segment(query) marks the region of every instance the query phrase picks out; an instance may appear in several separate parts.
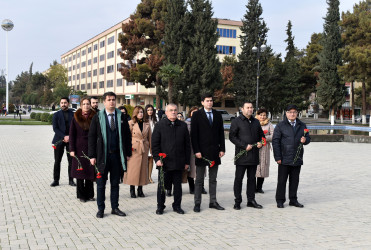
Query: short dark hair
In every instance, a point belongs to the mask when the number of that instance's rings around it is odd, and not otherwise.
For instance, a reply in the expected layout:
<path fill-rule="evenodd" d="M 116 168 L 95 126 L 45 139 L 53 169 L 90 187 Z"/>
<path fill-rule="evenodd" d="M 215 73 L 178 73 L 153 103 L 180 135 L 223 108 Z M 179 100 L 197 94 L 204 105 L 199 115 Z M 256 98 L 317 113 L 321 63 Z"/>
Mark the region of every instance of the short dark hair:
<path fill-rule="evenodd" d="M 268 113 L 267 109 L 263 108 L 261 108 L 257 111 L 257 115 L 259 115 L 263 113 L 269 114 Z"/>
<path fill-rule="evenodd" d="M 245 105 L 246 104 L 252 104 L 253 106 L 253 103 L 249 101 L 245 101 L 245 103 L 244 101 L 241 107 L 243 108 Z"/>
<path fill-rule="evenodd" d="M 206 92 L 206 93 L 201 94 L 201 101 L 203 101 L 207 98 L 213 98 L 213 95 L 210 93 Z"/>
<path fill-rule="evenodd" d="M 94 99 L 98 100 L 98 97 L 94 96 L 91 96 L 90 99 Z"/>
<path fill-rule="evenodd" d="M 60 101 L 64 99 L 69 103 L 69 98 L 67 97 L 62 97 L 61 96 Z"/>
<path fill-rule="evenodd" d="M 106 100 L 106 97 L 109 96 L 114 96 L 116 100 L 116 94 L 113 92 L 107 92 L 103 94 L 103 99 Z"/>

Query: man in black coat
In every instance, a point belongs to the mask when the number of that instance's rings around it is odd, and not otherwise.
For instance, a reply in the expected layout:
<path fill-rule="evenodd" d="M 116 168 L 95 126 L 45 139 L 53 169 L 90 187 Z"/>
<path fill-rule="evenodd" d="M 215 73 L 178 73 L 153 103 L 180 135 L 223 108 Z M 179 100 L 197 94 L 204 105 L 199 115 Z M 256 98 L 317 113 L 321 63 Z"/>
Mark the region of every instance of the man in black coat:
<path fill-rule="evenodd" d="M 240 205 L 242 201 L 241 191 L 242 193 L 242 184 L 245 172 L 247 172 L 247 180 L 246 193 L 248 202 L 246 206 L 260 209 L 263 207 L 255 201 L 255 194 L 256 186 L 255 177 L 257 166 L 259 163 L 259 150 L 262 146 L 261 140 L 265 137 L 259 121 L 252 116 L 254 109 L 252 103 L 246 101 L 241 108 L 242 114 L 232 121 L 229 136 L 230 141 L 235 145 L 235 155 L 239 154 L 242 151 L 246 152 L 235 161 L 236 169 L 235 173 L 234 188 L 235 202 L 234 209 L 239 210 L 241 209 Z"/>
<path fill-rule="evenodd" d="M 218 204 L 216 197 L 217 179 L 218 166 L 221 164 L 221 157 L 223 157 L 225 153 L 225 141 L 223 120 L 221 114 L 212 108 L 213 104 L 213 98 L 211 94 L 204 94 L 201 98 L 202 109 L 193 113 L 191 125 L 191 137 L 192 145 L 196 158 L 195 162 L 196 166 L 196 171 L 195 194 L 194 199 L 195 203 L 194 210 L 196 212 L 200 212 L 201 196 L 203 186 L 206 167 L 207 165 L 209 168 L 209 179 L 210 199 L 209 208 L 213 208 L 219 210 L 224 210 L 224 208 Z M 215 162 L 214 166 L 210 166 L 210 164 L 207 160 Z"/>
<path fill-rule="evenodd" d="M 178 120 L 177 117 L 177 106 L 174 104 L 168 104 L 165 109 L 166 118 L 160 120 L 155 126 L 152 136 L 152 154 L 158 168 L 163 167 L 164 173 L 164 179 L 165 189 L 171 189 L 172 185 L 174 185 L 174 202 L 172 205 L 173 211 L 181 214 L 185 214 L 181 207 L 182 193 L 182 189 L 181 184 L 183 171 L 189 167 L 191 150 L 188 129 L 186 123 Z M 158 182 L 157 199 L 157 207 L 156 214 L 161 215 L 165 208 L 165 190 L 163 190 L 161 181 Z M 159 154 L 164 152 L 167 156 L 161 162 Z M 160 179 L 160 169 L 159 171 L 159 181 Z"/>
<path fill-rule="evenodd" d="M 69 97 L 62 97 L 60 100 L 60 110 L 55 113 L 52 120 L 53 130 L 55 134 L 51 143 L 54 144 L 54 158 L 55 160 L 53 174 L 54 180 L 50 186 L 54 187 L 59 185 L 60 175 L 61 162 L 64 152 L 64 147 L 68 153 L 69 151 L 69 130 L 73 117 L 73 110 L 68 108 L 69 104 Z M 68 167 L 69 185 L 76 186 L 76 185 L 71 177 L 71 168 L 72 160 L 71 156 L 67 153 Z"/>
<path fill-rule="evenodd" d="M 91 102 L 91 107 L 94 111 L 98 113 L 100 111 L 98 107 L 99 102 L 98 97 L 93 96 L 90 98 Z"/>
<path fill-rule="evenodd" d="M 286 110 L 286 116 L 282 122 L 281 122 L 275 127 L 272 142 L 275 161 L 278 163 L 278 178 L 276 194 L 277 208 L 284 208 L 284 203 L 286 199 L 285 195 L 287 178 L 289 178 L 289 197 L 290 201 L 288 205 L 302 208 L 304 206 L 297 201 L 297 191 L 299 183 L 299 178 L 301 167 L 303 163 L 304 146 L 310 143 L 309 133 L 305 132 L 307 129 L 306 124 L 297 119 L 298 109 L 296 105 L 289 105 Z M 300 153 L 296 160 L 295 157 L 300 146 L 301 148 Z"/>
<path fill-rule="evenodd" d="M 132 153 L 131 135 L 126 116 L 123 115 L 119 109 L 116 109 L 116 95 L 112 92 L 108 92 L 103 95 L 105 108 L 97 113 L 93 118 L 90 126 L 88 138 L 88 156 L 91 158 L 90 161 L 92 165 L 97 165 L 98 170 L 101 174 L 102 178 L 97 178 L 97 201 L 98 209 L 97 218 L 103 218 L 105 206 L 105 194 L 106 182 L 108 178 L 108 173 L 110 173 L 111 195 L 111 204 L 112 212 L 110 213 L 120 216 L 125 216 L 127 215 L 118 208 L 119 192 L 119 185 L 121 173 L 126 170 L 125 160 L 129 159 Z"/>

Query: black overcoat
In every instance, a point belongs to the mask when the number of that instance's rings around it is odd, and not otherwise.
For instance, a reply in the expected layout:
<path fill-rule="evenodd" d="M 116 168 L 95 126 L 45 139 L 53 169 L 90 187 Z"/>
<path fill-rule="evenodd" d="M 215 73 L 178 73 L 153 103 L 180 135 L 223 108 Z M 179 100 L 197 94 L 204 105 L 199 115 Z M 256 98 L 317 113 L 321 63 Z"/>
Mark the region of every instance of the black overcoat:
<path fill-rule="evenodd" d="M 221 115 L 217 110 L 212 109 L 213 117 L 213 122 L 211 126 L 205 112 L 204 108 L 203 108 L 193 113 L 192 117 L 191 128 L 191 140 L 194 153 L 201 153 L 203 157 L 211 161 L 215 161 L 215 165 L 220 165 L 221 161 L 219 156 L 219 152 L 225 152 L 225 141 L 223 120 Z M 207 166 L 210 164 L 205 160 L 196 158 L 196 166 Z"/>
<path fill-rule="evenodd" d="M 237 155 L 241 150 L 246 151 L 248 144 L 252 145 L 262 141 L 263 136 L 265 139 L 264 133 L 262 129 L 259 121 L 255 118 L 251 116 L 250 119 L 246 118 L 242 113 L 241 115 L 232 121 L 229 136 L 230 141 L 235 145 L 235 155 Z M 235 161 L 235 165 L 259 165 L 259 150 L 257 147 L 253 147 L 252 149 L 248 151 L 240 157 Z"/>
<path fill-rule="evenodd" d="M 189 134 L 188 129 L 186 123 L 182 121 L 175 120 L 173 127 L 170 120 L 165 117 L 155 124 L 154 130 L 152 134 L 152 139 L 151 143 L 153 157 L 156 163 L 160 159 L 159 154 L 164 152 L 167 156 L 163 161 L 165 171 L 178 170 L 184 170 L 185 165 L 190 165 L 190 158 L 191 150 Z"/>

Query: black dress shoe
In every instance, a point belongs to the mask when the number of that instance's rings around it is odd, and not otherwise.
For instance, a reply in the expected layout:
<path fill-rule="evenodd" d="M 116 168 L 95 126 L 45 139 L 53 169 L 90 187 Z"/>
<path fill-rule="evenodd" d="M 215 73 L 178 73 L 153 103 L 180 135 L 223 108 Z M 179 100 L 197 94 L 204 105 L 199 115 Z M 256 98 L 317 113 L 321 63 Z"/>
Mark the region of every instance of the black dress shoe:
<path fill-rule="evenodd" d="M 305 206 L 303 205 L 297 201 L 293 201 L 292 203 L 290 200 L 289 205 L 289 206 L 293 206 L 297 207 L 302 208 Z"/>
<path fill-rule="evenodd" d="M 162 215 L 164 211 L 164 209 L 158 208 L 156 211 L 157 216 L 158 215 Z"/>
<path fill-rule="evenodd" d="M 258 209 L 262 209 L 263 207 L 254 200 L 250 201 L 248 201 L 247 206 L 248 207 L 253 207 Z"/>
<path fill-rule="evenodd" d="M 166 190 L 166 196 L 171 197 L 172 196 L 171 191 L 172 190 Z"/>
<path fill-rule="evenodd" d="M 113 209 L 111 213 L 112 214 L 120 216 L 126 216 L 126 214 L 118 208 L 114 209 Z"/>
<path fill-rule="evenodd" d="M 277 207 L 280 208 L 284 208 L 284 207 L 283 203 L 279 202 L 278 204 L 277 202 Z"/>
<path fill-rule="evenodd" d="M 236 210 L 240 210 L 241 208 L 240 204 L 236 204 L 238 203 L 234 204 L 234 207 L 232 207 Z"/>
<path fill-rule="evenodd" d="M 184 214 L 184 209 L 183 211 L 180 207 L 178 208 L 173 208 L 173 211 L 178 213 L 179 214 Z"/>
<path fill-rule="evenodd" d="M 103 210 L 99 210 L 96 215 L 97 218 L 103 218 L 104 216 L 104 211 Z"/>
<path fill-rule="evenodd" d="M 225 210 L 225 208 L 224 208 L 217 203 L 216 201 L 215 203 L 211 203 L 209 204 L 209 208 L 213 208 L 219 210 Z"/>
<path fill-rule="evenodd" d="M 195 204 L 193 211 L 199 213 L 200 211 L 200 204 Z"/>
<path fill-rule="evenodd" d="M 70 180 L 69 183 L 70 186 L 76 186 L 75 182 L 72 180 Z"/>
<path fill-rule="evenodd" d="M 194 194 L 194 190 L 190 190 L 190 194 Z"/>
<path fill-rule="evenodd" d="M 52 187 L 59 186 L 59 181 L 54 180 L 50 185 Z"/>
<path fill-rule="evenodd" d="M 256 193 L 262 193 L 263 195 L 264 191 L 261 189 L 257 190 L 256 189 Z"/>
<path fill-rule="evenodd" d="M 203 186 L 202 190 L 202 194 L 207 194 L 207 192 Z"/>
<path fill-rule="evenodd" d="M 89 198 L 88 201 L 93 201 L 97 200 L 93 197 L 91 198 Z"/>

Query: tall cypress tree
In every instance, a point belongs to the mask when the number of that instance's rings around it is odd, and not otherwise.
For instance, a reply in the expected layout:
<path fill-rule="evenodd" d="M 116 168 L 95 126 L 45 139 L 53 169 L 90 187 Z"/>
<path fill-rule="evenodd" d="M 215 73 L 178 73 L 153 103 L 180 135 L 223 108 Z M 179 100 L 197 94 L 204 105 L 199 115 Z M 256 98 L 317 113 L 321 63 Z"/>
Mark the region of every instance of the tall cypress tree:
<path fill-rule="evenodd" d="M 198 105 L 200 102 L 200 93 L 207 91 L 212 93 L 217 89 L 221 89 L 221 84 L 220 63 L 217 56 L 216 43 L 218 41 L 217 26 L 217 20 L 212 19 L 213 14 L 210 0 L 190 0 L 189 3 L 191 9 L 188 21 L 193 25 L 192 33 L 189 34 L 189 40 L 191 48 L 189 55 L 183 68 L 185 76 L 188 77 L 189 84 L 187 98 L 187 105 Z"/>
<path fill-rule="evenodd" d="M 247 10 L 242 20 L 243 24 L 241 28 L 242 34 L 240 38 L 240 43 L 242 50 L 241 54 L 238 55 L 238 62 L 235 68 L 234 89 L 237 105 L 241 105 L 244 101 L 249 101 L 255 104 L 256 100 L 257 74 L 257 53 L 252 52 L 252 47 L 257 46 L 258 40 L 262 44 L 266 44 L 267 35 L 268 29 L 265 22 L 261 16 L 263 11 L 259 0 L 250 0 L 246 6 Z M 260 54 L 260 67 L 259 90 L 259 103 L 263 106 L 267 107 L 271 105 L 268 104 L 271 89 L 269 86 L 269 74 L 267 66 L 267 61 L 272 55 L 271 48 L 267 47 L 266 51 Z"/>
<path fill-rule="evenodd" d="M 319 55 L 320 66 L 319 83 L 317 90 L 318 99 L 320 104 L 327 110 L 331 109 L 331 124 L 334 124 L 334 113 L 337 107 L 341 106 L 345 100 L 345 88 L 339 76 L 337 67 L 341 65 L 341 55 L 339 50 L 342 46 L 339 23 L 340 18 L 339 7 L 339 0 L 327 0 L 328 6 L 327 14 L 325 18 L 323 37 L 322 44 L 323 42 L 323 49 Z"/>

